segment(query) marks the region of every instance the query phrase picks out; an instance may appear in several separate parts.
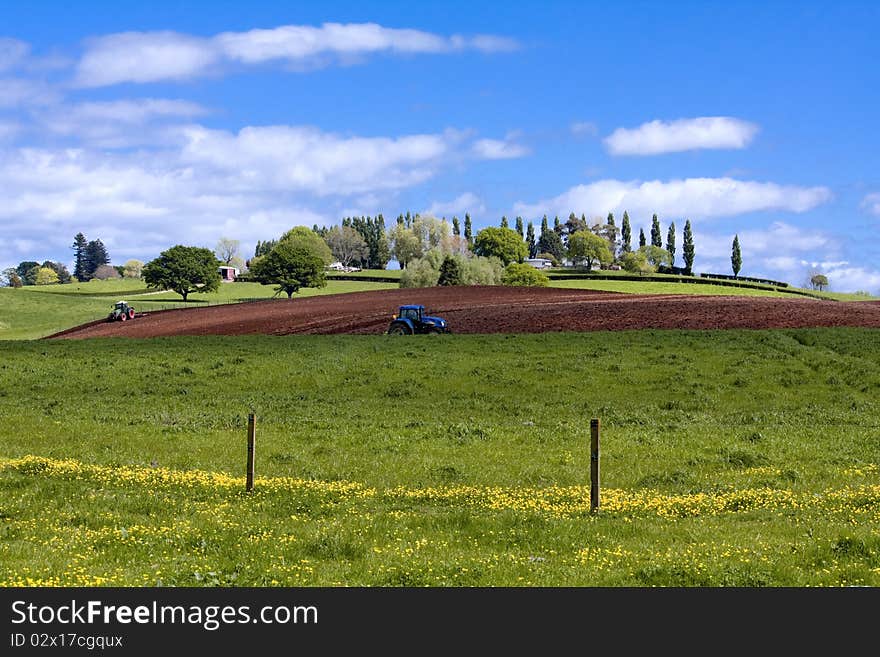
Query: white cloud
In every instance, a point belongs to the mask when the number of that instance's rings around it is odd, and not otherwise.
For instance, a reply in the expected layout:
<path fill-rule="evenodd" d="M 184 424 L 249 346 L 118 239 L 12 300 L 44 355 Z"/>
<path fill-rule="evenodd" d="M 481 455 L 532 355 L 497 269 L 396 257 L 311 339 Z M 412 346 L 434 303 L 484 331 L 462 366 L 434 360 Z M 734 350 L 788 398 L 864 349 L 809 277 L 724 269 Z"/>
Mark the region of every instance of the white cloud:
<path fill-rule="evenodd" d="M 477 215 L 485 213 L 486 208 L 481 199 L 471 192 L 465 192 L 451 201 L 447 202 L 434 202 L 425 210 L 425 214 L 439 217 L 446 216 L 450 217 L 456 215 L 462 216 L 467 212 Z"/>
<path fill-rule="evenodd" d="M 866 195 L 861 204 L 861 208 L 873 215 L 880 216 L 880 193 L 872 193 L 867 195 Z"/>
<path fill-rule="evenodd" d="M 245 32 L 226 32 L 207 38 L 168 31 L 160 32 L 130 32 L 107 35 L 88 41 L 76 75 L 77 84 L 86 88 L 128 82 L 142 83 L 163 80 L 182 80 L 210 73 L 223 63 L 251 65 L 280 60 L 293 66 L 322 63 L 321 58 L 334 58 L 350 62 L 351 58 L 378 53 L 437 54 L 469 50 L 495 52 L 515 49 L 518 45 L 514 40 L 490 35 L 465 36 L 455 35 L 449 37 L 417 30 L 389 28 L 373 23 L 350 24 L 326 23 L 319 27 L 299 25 L 287 25 L 269 29 L 256 29 Z"/>
<path fill-rule="evenodd" d="M 60 99 L 59 93 L 49 85 L 43 82 L 18 78 L 0 79 L 0 108 L 15 108 L 52 105 Z"/>
<path fill-rule="evenodd" d="M 85 102 L 73 105 L 60 105 L 35 115 L 41 127 L 58 135 L 69 136 L 82 144 L 104 148 L 121 148 L 138 145 L 148 145 L 157 146 L 172 143 L 184 143 L 183 130 L 178 124 L 182 120 L 207 114 L 207 109 L 193 102 L 177 100 L 147 98 L 97 102 Z"/>
<path fill-rule="evenodd" d="M 369 191 L 407 187 L 430 178 L 440 165 L 440 159 L 449 153 L 455 137 L 443 134 L 411 135 L 397 138 L 377 137 L 344 137 L 307 127 L 269 126 L 244 128 L 236 134 L 196 127 L 186 130 L 187 143 L 182 152 L 182 161 L 229 176 L 225 183 L 236 188 L 257 189 L 302 190 L 320 195 L 365 193 Z"/>
<path fill-rule="evenodd" d="M 530 153 L 529 149 L 522 145 L 515 143 L 510 137 L 504 140 L 486 139 L 480 139 L 474 142 L 472 146 L 472 151 L 475 156 L 481 159 L 493 160 L 506 159 L 513 159 L 525 156 Z"/>
<path fill-rule="evenodd" d="M 650 155 L 699 149 L 742 149 L 750 143 L 758 130 L 758 126 L 740 119 L 723 117 L 702 117 L 665 122 L 658 120 L 645 123 L 635 129 L 619 128 L 603 140 L 607 149 L 612 155 Z"/>
<path fill-rule="evenodd" d="M 596 124 L 591 122 L 573 122 L 570 127 L 571 133 L 575 136 L 579 137 L 590 136 L 596 136 L 598 133 L 598 128 Z"/>
<path fill-rule="evenodd" d="M 534 217 L 542 214 L 567 216 L 569 212 L 603 215 L 607 213 L 628 211 L 631 215 L 658 213 L 664 215 L 695 218 L 731 216 L 756 211 L 777 210 L 804 212 L 830 200 L 832 192 L 824 187 L 811 187 L 787 186 L 774 183 L 735 180 L 730 178 L 692 178 L 667 181 L 623 181 L 608 179 L 574 187 L 558 196 L 533 203 L 518 202 L 514 206 L 517 214 Z"/>
<path fill-rule="evenodd" d="M 0 71 L 12 69 L 20 64 L 26 57 L 30 50 L 30 46 L 26 43 L 17 39 L 11 38 L 0 38 Z"/>
<path fill-rule="evenodd" d="M 834 291 L 847 292 L 865 291 L 873 295 L 880 295 L 880 272 L 856 266 L 840 266 L 830 268 L 823 271 L 829 281 L 829 288 Z"/>

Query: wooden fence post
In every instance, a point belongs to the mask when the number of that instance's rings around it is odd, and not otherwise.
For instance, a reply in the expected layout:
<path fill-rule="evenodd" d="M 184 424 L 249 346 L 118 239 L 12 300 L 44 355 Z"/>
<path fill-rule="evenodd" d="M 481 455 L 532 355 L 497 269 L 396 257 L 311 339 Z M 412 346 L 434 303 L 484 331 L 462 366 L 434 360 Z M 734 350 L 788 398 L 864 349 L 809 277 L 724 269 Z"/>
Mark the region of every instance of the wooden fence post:
<path fill-rule="evenodd" d="M 246 487 L 246 491 L 249 492 L 253 490 L 254 484 L 255 458 L 255 413 L 249 413 L 248 418 L 247 456 Z"/>
<path fill-rule="evenodd" d="M 590 460 L 590 478 L 591 482 L 590 491 L 590 508 L 592 514 L 599 510 L 600 503 L 599 488 L 599 445 L 600 423 L 598 418 L 593 418 L 590 423 L 591 433 Z"/>

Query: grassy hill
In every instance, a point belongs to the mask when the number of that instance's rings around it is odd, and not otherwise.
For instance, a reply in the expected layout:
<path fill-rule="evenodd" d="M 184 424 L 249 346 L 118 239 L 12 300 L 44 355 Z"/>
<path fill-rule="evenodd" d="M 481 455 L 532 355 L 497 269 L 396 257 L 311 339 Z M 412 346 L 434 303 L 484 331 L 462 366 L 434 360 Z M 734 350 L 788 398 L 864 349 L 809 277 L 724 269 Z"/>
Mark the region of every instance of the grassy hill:
<path fill-rule="evenodd" d="M 880 424 L 880 336 L 868 328 L 790 331 L 664 331 L 506 336 L 458 336 L 400 341 L 381 336 L 316 336 L 0 342 L 0 531 L 0 585 L 72 585 L 701 586 L 880 586 L 880 476 L 876 429 Z M 599 514 L 589 514 L 589 420 L 601 418 L 602 505 Z M 252 495 L 243 493 L 246 417 L 257 414 L 257 487 Z"/>

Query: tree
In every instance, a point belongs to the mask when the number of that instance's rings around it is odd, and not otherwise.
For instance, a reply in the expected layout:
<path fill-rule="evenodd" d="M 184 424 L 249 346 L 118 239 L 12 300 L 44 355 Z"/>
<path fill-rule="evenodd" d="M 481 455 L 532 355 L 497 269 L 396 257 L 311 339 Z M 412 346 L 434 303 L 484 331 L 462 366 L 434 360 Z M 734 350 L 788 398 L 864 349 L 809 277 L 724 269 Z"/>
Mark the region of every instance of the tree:
<path fill-rule="evenodd" d="M 289 299 L 302 288 L 317 288 L 326 286 L 325 268 L 328 263 L 326 254 L 317 245 L 299 234 L 294 234 L 285 239 L 283 237 L 274 248 L 266 255 L 256 259 L 251 264 L 250 273 L 254 280 L 264 285 L 273 284 L 277 285 L 276 291 L 286 293 Z"/>
<path fill-rule="evenodd" d="M 545 273 L 526 263 L 509 263 L 505 269 L 501 281 L 502 285 L 509 286 L 536 286 L 545 287 L 549 285 L 549 278 Z"/>
<path fill-rule="evenodd" d="M 632 239 L 631 227 L 628 212 L 624 211 L 622 222 L 621 234 L 622 244 L 622 250 L 625 254 L 632 251 L 631 237 Z"/>
<path fill-rule="evenodd" d="M 85 271 L 86 249 L 88 243 L 86 237 L 80 232 L 75 235 L 74 241 L 71 247 L 74 251 L 74 269 L 73 276 L 80 281 L 85 281 Z"/>
<path fill-rule="evenodd" d="M 327 231 L 323 237 L 334 258 L 345 266 L 350 266 L 355 262 L 361 264 L 369 259 L 369 247 L 359 231 L 347 226 L 334 226 Z"/>
<path fill-rule="evenodd" d="M 526 241 L 530 259 L 531 258 L 534 258 L 538 252 L 533 223 L 529 221 L 527 226 L 526 233 Z"/>
<path fill-rule="evenodd" d="M 546 214 L 544 214 L 542 220 L 540 234 L 542 235 L 549 230 L 548 219 Z"/>
<path fill-rule="evenodd" d="M 462 285 L 462 271 L 458 260 L 454 257 L 450 255 L 446 255 L 443 260 L 440 266 L 438 284 L 440 286 L 455 286 Z"/>
<path fill-rule="evenodd" d="M 124 272 L 123 274 L 124 278 L 137 279 L 141 279 L 144 263 L 139 260 L 131 259 L 124 264 Z"/>
<path fill-rule="evenodd" d="M 464 236 L 467 241 L 469 247 L 473 249 L 473 240 L 471 219 L 469 213 L 465 214 L 464 232 Z"/>
<path fill-rule="evenodd" d="M 86 281 L 91 279 L 98 267 L 110 263 L 110 257 L 103 243 L 100 239 L 96 239 L 87 243 L 85 254 L 84 269 L 83 273 Z"/>
<path fill-rule="evenodd" d="M 423 251 L 421 242 L 419 238 L 411 228 L 407 228 L 404 224 L 397 224 L 389 231 L 390 251 L 399 264 L 401 269 L 406 269 L 409 263 L 422 255 Z"/>
<path fill-rule="evenodd" d="M 646 245 L 645 247 L 641 247 L 640 250 L 644 252 L 647 260 L 655 269 L 661 265 L 671 265 L 671 257 L 668 251 L 660 247 L 653 245 Z"/>
<path fill-rule="evenodd" d="M 650 273 L 655 271 L 653 266 L 649 263 L 644 249 L 640 249 L 635 251 L 629 251 L 624 253 L 621 258 L 622 267 L 626 271 L 634 273 Z"/>
<path fill-rule="evenodd" d="M 740 270 L 742 265 L 742 257 L 740 248 L 740 244 L 738 239 L 738 235 L 735 235 L 732 246 L 731 263 L 734 277 L 738 276 Z"/>
<path fill-rule="evenodd" d="M 18 288 L 22 287 L 22 280 L 15 268 L 8 268 L 2 271 L 2 275 L 3 281 L 7 287 Z"/>
<path fill-rule="evenodd" d="M 92 279 L 102 280 L 115 279 L 122 278 L 117 268 L 109 264 L 105 264 L 99 266 L 92 274 Z"/>
<path fill-rule="evenodd" d="M 587 271 L 591 270 L 594 264 L 608 264 L 613 260 L 613 256 L 609 248 L 606 239 L 590 231 L 580 230 L 570 236 L 568 242 L 568 255 L 574 265 L 582 262 L 586 264 Z"/>
<path fill-rule="evenodd" d="M 412 230 L 419 239 L 423 250 L 424 251 L 439 247 L 450 237 L 450 227 L 448 222 L 430 215 L 418 215 L 413 221 L 412 226 Z"/>
<path fill-rule="evenodd" d="M 542 232 L 537 243 L 537 252 L 551 254 L 554 261 L 558 263 L 564 260 L 565 256 L 565 247 L 561 238 L 555 231 L 549 229 Z"/>
<path fill-rule="evenodd" d="M 810 278 L 810 284 L 812 288 L 821 291 L 829 285 L 829 281 L 827 277 L 823 274 L 819 273 L 814 273 Z"/>
<path fill-rule="evenodd" d="M 522 216 L 517 216 L 515 220 L 515 229 L 522 239 L 524 238 L 524 225 Z"/>
<path fill-rule="evenodd" d="M 507 216 L 502 216 L 501 220 L 500 227 L 505 228 L 509 228 Z"/>
<path fill-rule="evenodd" d="M 271 250 L 277 244 L 277 240 L 273 240 L 261 241 L 258 240 L 256 244 L 254 257 L 258 257 L 262 255 L 267 255 Z"/>
<path fill-rule="evenodd" d="M 675 240 L 675 223 L 671 222 L 667 235 L 666 250 L 669 252 L 671 261 L 671 266 L 674 265 L 675 259 L 675 253 L 676 249 Z"/>
<path fill-rule="evenodd" d="M 381 213 L 374 218 L 370 217 L 347 217 L 342 220 L 342 226 L 348 226 L 359 232 L 366 243 L 368 248 L 368 254 L 365 264 L 365 268 L 372 269 L 385 269 L 391 257 L 389 246 L 384 224 L 384 218 Z"/>
<path fill-rule="evenodd" d="M 44 285 L 57 284 L 59 280 L 57 273 L 51 267 L 39 267 L 35 279 L 35 285 Z"/>
<path fill-rule="evenodd" d="M 23 285 L 34 285 L 36 281 L 36 276 L 40 267 L 39 263 L 34 261 L 23 261 L 16 267 L 16 271 L 22 281 Z"/>
<path fill-rule="evenodd" d="M 554 219 L 554 225 L 553 229 L 560 238 L 563 238 L 564 234 L 564 228 L 559 219 L 558 214 Z"/>
<path fill-rule="evenodd" d="M 46 260 L 42 265 L 42 267 L 47 267 L 54 270 L 58 277 L 58 283 L 63 284 L 67 284 L 71 282 L 72 278 L 66 266 L 63 263 Z"/>
<path fill-rule="evenodd" d="M 612 260 L 617 252 L 619 243 L 618 235 L 620 231 L 612 221 L 604 223 L 596 222 L 590 229 L 594 234 L 606 240 L 607 246 L 611 254 Z"/>
<path fill-rule="evenodd" d="M 214 252 L 220 262 L 227 266 L 231 265 L 232 259 L 239 255 L 240 244 L 239 240 L 223 237 L 221 237 L 215 247 Z"/>
<path fill-rule="evenodd" d="M 145 264 L 142 271 L 144 280 L 149 288 L 174 291 L 182 296 L 185 302 L 189 293 L 205 293 L 218 290 L 221 281 L 219 271 L 220 263 L 210 249 L 192 246 L 176 245 L 162 252 L 159 257 Z"/>
<path fill-rule="evenodd" d="M 651 245 L 659 247 L 662 247 L 662 237 L 660 224 L 658 218 L 656 214 L 654 214 L 652 219 L 651 238 Z"/>
<path fill-rule="evenodd" d="M 457 216 L 453 216 L 452 223 L 452 232 L 454 236 L 461 236 L 460 224 L 459 220 Z M 401 223 L 400 221 L 397 223 Z"/>
<path fill-rule="evenodd" d="M 587 230 L 589 227 L 585 219 L 581 219 L 572 211 L 564 225 L 564 232 L 566 236 L 570 236 L 580 230 Z"/>
<path fill-rule="evenodd" d="M 639 248 L 645 247 L 646 245 L 646 239 L 643 228 L 640 227 L 639 234 Z"/>
<path fill-rule="evenodd" d="M 510 228 L 502 228 L 488 227 L 478 232 L 474 244 L 474 253 L 480 256 L 487 257 L 495 256 L 499 258 L 505 266 L 511 262 L 521 262 L 527 257 L 528 253 L 526 245 L 518 234 Z"/>
<path fill-rule="evenodd" d="M 693 266 L 695 254 L 692 230 L 690 221 L 688 219 L 685 225 L 683 236 L 683 257 L 686 269 L 689 274 L 693 274 Z"/>

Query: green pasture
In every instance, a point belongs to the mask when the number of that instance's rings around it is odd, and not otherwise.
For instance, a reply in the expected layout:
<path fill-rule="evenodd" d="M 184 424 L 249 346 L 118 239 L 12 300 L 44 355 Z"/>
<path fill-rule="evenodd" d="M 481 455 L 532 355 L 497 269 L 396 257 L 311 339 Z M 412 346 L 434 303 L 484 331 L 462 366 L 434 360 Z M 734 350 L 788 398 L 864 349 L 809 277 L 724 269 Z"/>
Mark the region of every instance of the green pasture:
<path fill-rule="evenodd" d="M 655 331 L 493 336 L 304 336 L 0 342 L 0 583 L 7 585 L 70 585 L 699 586 L 878 586 L 880 577 L 880 332 L 844 328 L 772 331 Z M 589 512 L 589 421 L 601 421 L 601 504 L 598 514 Z M 257 417 L 256 491 L 243 492 L 247 413 Z"/>

